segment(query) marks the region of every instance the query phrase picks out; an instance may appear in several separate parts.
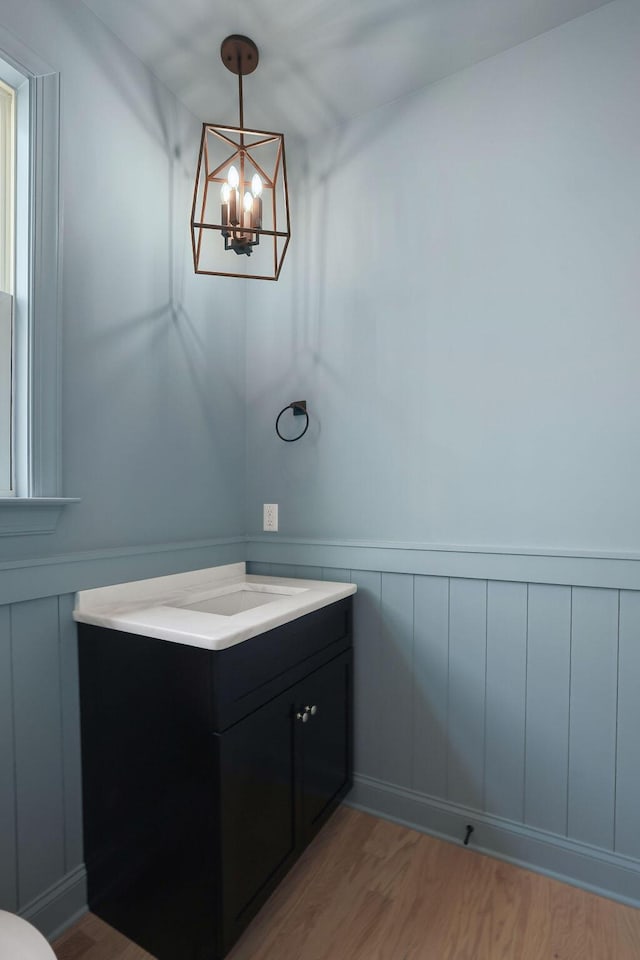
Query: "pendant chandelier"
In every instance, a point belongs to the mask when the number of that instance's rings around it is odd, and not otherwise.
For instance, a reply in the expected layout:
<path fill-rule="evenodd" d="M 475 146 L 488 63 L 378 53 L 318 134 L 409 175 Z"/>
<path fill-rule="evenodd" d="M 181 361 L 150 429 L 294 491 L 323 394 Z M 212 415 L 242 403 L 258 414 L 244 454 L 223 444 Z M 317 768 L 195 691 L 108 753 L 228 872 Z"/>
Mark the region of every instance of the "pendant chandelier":
<path fill-rule="evenodd" d="M 191 232 L 195 273 L 210 275 L 278 280 L 290 237 L 290 220 L 283 134 L 244 129 L 243 77 L 253 72 L 258 64 L 259 55 L 256 45 L 248 37 L 233 35 L 226 38 L 221 45 L 221 58 L 226 68 L 238 75 L 239 93 L 239 127 L 221 126 L 209 123 L 203 125 L 191 216 Z"/>

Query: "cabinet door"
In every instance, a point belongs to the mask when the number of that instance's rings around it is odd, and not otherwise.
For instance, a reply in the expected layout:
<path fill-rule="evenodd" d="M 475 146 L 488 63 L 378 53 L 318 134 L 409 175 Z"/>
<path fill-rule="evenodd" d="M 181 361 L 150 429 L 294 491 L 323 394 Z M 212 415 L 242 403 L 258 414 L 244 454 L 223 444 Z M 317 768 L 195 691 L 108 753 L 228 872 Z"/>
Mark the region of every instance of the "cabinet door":
<path fill-rule="evenodd" d="M 308 842 L 349 789 L 352 781 L 352 656 L 349 651 L 308 676 L 298 687 L 301 700 L 298 711 L 308 710 L 308 720 L 304 723 L 298 721 L 296 726 L 301 736 L 301 824 L 304 843 Z"/>
<path fill-rule="evenodd" d="M 219 836 L 223 930 L 226 944 L 231 944 L 261 904 L 294 857 L 296 845 L 295 829 L 294 728 L 292 720 L 293 694 L 285 692 L 223 733 L 217 735 L 220 809 Z"/>

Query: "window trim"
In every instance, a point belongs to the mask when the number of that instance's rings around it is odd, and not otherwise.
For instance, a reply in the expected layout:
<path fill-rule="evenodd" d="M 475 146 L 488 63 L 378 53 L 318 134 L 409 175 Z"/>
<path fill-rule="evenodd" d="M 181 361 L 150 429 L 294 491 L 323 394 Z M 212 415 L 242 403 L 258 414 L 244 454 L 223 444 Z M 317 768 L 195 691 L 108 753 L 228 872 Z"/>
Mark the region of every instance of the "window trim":
<path fill-rule="evenodd" d="M 0 497 L 14 496 L 13 482 L 14 468 L 13 426 L 13 295 L 5 290 L 0 289 L 0 384 L 4 395 L 0 409 L 0 443 L 4 449 L 4 456 L 8 458 L 0 470 Z M 8 399 L 8 403 L 5 409 L 5 403 Z"/>
<path fill-rule="evenodd" d="M 23 249 L 28 250 L 28 264 L 16 273 L 15 332 L 16 369 L 23 371 L 15 393 L 16 412 L 14 445 L 16 469 L 16 496 L 0 498 L 0 534 L 53 532 L 62 507 L 78 499 L 61 497 L 61 368 L 60 275 L 61 237 L 59 163 L 60 75 L 11 34 L 0 26 L 0 58 L 27 79 L 17 94 L 29 97 L 29 197 L 28 236 L 22 239 Z M 17 139 L 26 132 L 17 130 Z M 17 237 L 16 249 L 22 240 Z"/>
<path fill-rule="evenodd" d="M 0 127 L 3 133 L 2 140 L 6 147 L 0 152 L 0 170 L 2 174 L 2 183 L 0 187 L 0 207 L 4 212 L 0 241 L 2 245 L 2 255 L 0 255 L 0 290 L 12 295 L 13 289 L 14 230 L 9 227 L 15 217 L 14 208 L 15 189 L 14 184 L 15 149 L 14 136 L 16 92 L 12 84 L 7 84 L 0 76 L 0 103 L 4 104 L 0 110 Z"/>
<path fill-rule="evenodd" d="M 13 404 L 13 385 L 14 351 L 13 340 L 14 318 L 14 283 L 15 279 L 14 260 L 16 186 L 15 182 L 16 158 L 15 128 L 17 92 L 16 85 L 24 79 L 3 64 L 0 68 L 0 127 L 1 137 L 0 160 L 0 272 L 0 378 L 4 395 L 0 422 L 0 443 L 7 458 L 0 473 L 0 497 L 14 496 L 15 482 L 13 428 L 14 417 Z M 5 410 L 4 403 L 8 398 L 8 404 Z"/>

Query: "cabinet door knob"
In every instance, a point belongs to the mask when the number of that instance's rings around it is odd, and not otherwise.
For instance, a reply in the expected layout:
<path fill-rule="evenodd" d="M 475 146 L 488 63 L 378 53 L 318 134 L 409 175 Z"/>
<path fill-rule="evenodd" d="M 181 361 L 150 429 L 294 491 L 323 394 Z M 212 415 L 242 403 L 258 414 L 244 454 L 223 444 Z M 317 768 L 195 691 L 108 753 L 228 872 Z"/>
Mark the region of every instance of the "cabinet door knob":
<path fill-rule="evenodd" d="M 309 718 L 309 708 L 305 707 L 304 711 L 296 713 L 296 719 L 300 720 L 304 723 L 307 723 Z"/>
<path fill-rule="evenodd" d="M 317 705 L 312 705 L 309 711 L 312 716 L 315 716 L 317 712 Z"/>

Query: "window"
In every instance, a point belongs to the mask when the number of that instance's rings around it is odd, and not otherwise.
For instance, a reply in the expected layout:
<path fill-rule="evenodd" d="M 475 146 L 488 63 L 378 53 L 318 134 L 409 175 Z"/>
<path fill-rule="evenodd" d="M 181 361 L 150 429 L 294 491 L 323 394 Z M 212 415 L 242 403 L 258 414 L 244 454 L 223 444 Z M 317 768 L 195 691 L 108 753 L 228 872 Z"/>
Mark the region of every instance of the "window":
<path fill-rule="evenodd" d="M 50 532 L 55 528 L 61 508 L 71 500 L 61 497 L 58 278 L 59 224 L 58 202 L 59 184 L 59 77 L 29 49 L 0 26 L 0 534 Z"/>

